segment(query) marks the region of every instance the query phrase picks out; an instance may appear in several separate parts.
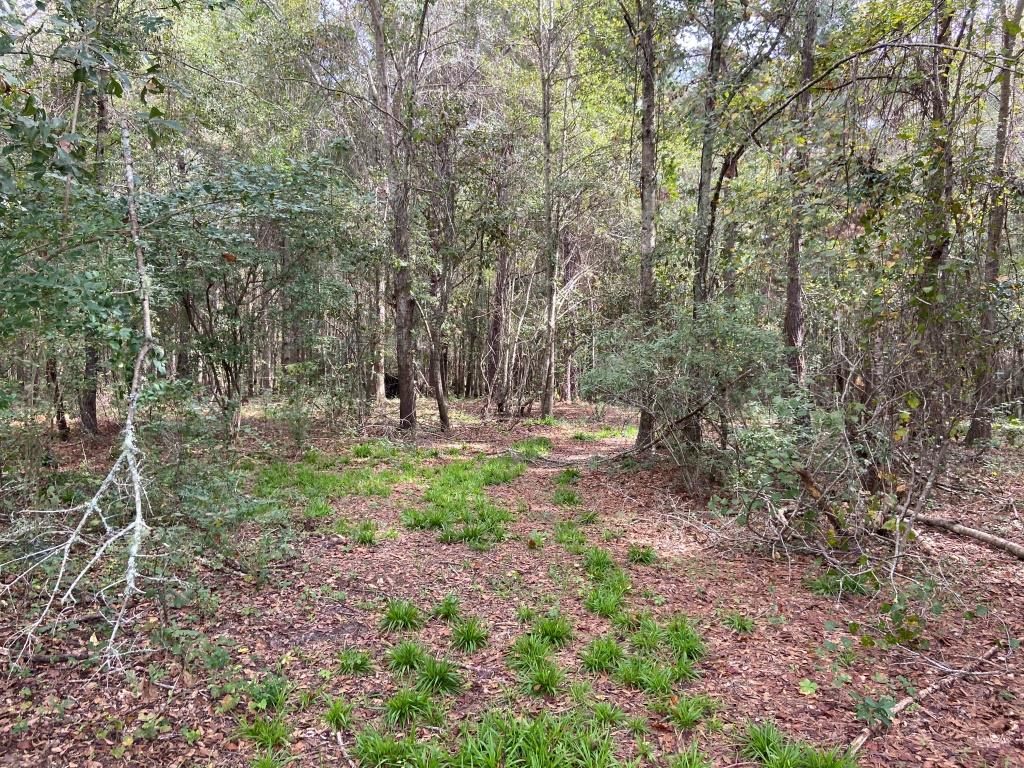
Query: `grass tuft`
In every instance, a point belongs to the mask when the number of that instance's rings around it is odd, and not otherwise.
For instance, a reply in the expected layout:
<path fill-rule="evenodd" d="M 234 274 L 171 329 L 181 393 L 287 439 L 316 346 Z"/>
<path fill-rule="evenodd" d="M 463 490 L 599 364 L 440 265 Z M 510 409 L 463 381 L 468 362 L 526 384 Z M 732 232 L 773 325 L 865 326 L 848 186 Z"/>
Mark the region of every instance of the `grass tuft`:
<path fill-rule="evenodd" d="M 401 673 L 417 672 L 428 657 L 427 651 L 422 644 L 414 640 L 404 640 L 393 647 L 388 653 L 388 667 L 393 671 Z"/>
<path fill-rule="evenodd" d="M 489 637 L 489 632 L 482 622 L 477 617 L 470 617 L 455 625 L 452 631 L 451 645 L 457 650 L 471 653 L 486 645 Z"/>
<path fill-rule="evenodd" d="M 538 618 L 534 624 L 533 633 L 551 647 L 560 648 L 568 644 L 572 637 L 572 627 L 568 620 L 556 611 L 551 611 L 546 615 Z"/>
<path fill-rule="evenodd" d="M 421 628 L 424 622 L 420 609 L 409 600 L 399 599 L 393 599 L 388 601 L 385 609 L 385 613 L 381 621 L 381 627 L 388 632 L 394 632 L 406 630 L 416 630 Z"/>
<path fill-rule="evenodd" d="M 593 639 L 581 654 L 582 665 L 587 671 L 595 673 L 610 673 L 615 669 L 623 657 L 623 650 L 614 636 L 608 635 Z"/>
<path fill-rule="evenodd" d="M 416 688 L 421 691 L 432 694 L 442 693 L 447 694 L 457 694 L 463 689 L 463 683 L 461 677 L 453 663 L 449 661 L 432 657 L 427 657 L 419 668 L 416 683 Z"/>
<path fill-rule="evenodd" d="M 338 670 L 344 674 L 359 675 L 370 673 L 372 666 L 370 657 L 367 652 L 352 648 L 344 648 L 338 652 Z"/>
<path fill-rule="evenodd" d="M 337 732 L 348 730 L 351 726 L 351 719 L 354 705 L 341 697 L 328 700 L 328 706 L 324 715 L 324 721 L 332 731 Z"/>

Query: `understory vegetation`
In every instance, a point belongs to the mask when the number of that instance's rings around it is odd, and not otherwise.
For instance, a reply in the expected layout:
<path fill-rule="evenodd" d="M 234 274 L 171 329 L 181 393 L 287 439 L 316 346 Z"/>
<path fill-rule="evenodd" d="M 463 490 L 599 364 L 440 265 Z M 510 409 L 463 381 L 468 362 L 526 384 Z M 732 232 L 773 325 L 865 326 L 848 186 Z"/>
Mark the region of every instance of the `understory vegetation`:
<path fill-rule="evenodd" d="M 1021 145 L 1024 0 L 538 0 L 2 1 L 0 5 L 0 667 L 0 752 L 18 764 L 542 768 L 546 766 L 841 768 L 937 764 L 1004 768 L 1022 763 L 1020 679 L 1024 372 Z"/>

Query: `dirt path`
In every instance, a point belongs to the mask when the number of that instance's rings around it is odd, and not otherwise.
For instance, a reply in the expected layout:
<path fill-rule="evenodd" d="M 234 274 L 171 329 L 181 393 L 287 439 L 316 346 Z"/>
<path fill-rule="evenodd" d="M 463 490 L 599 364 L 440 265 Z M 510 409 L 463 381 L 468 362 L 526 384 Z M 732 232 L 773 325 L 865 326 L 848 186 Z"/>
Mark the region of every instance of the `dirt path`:
<path fill-rule="evenodd" d="M 454 661 L 465 687 L 440 699 L 444 717 L 412 728 L 417 737 L 451 745 L 449 736 L 494 708 L 509 707 L 520 713 L 561 712 L 608 702 L 625 712 L 612 728 L 619 758 L 671 754 L 696 741 L 718 766 L 742 764 L 736 745 L 748 721 L 771 719 L 790 737 L 818 745 L 847 745 L 863 727 L 857 707 L 927 686 L 947 667 L 963 667 L 999 638 L 1024 636 L 1024 573 L 1011 559 L 938 535 L 929 538 L 951 567 L 973 565 L 964 591 L 972 614 L 954 604 L 926 620 L 927 659 L 905 648 L 864 647 L 847 632 L 852 621 L 867 628 L 880 620 L 879 601 L 865 596 L 841 601 L 813 593 L 804 585 L 822 569 L 806 559 L 777 559 L 709 544 L 704 533 L 710 520 L 679 493 L 677 474 L 667 467 L 623 467 L 620 462 L 594 462 L 628 448 L 631 439 L 594 420 L 590 408 L 564 408 L 556 425 L 483 426 L 468 409 L 459 410 L 454 435 L 422 443 L 414 463 L 402 452 L 360 459 L 334 440 L 316 441 L 323 473 L 388 472 L 388 494 L 331 496 L 329 514 L 310 517 L 309 502 L 295 503 L 287 535 L 290 557 L 269 560 L 261 580 L 224 570 L 202 572 L 211 604 L 194 603 L 173 616 L 183 635 L 168 639 L 169 650 L 139 662 L 136 682 L 125 686 L 71 665 L 43 665 L 30 677 L 6 681 L 0 701 L 0 765 L 248 765 L 259 752 L 238 726 L 263 715 L 250 690 L 275 675 L 287 681 L 286 725 L 292 765 L 354 765 L 355 733 L 380 722 L 388 701 L 409 679 L 388 669 L 388 651 L 403 639 L 416 638 L 431 654 Z M 1020 657 L 1001 652 L 981 670 L 901 717 L 889 731 L 868 742 L 861 756 L 861 766 L 1024 766 Z M 694 680 L 674 682 L 668 698 L 628 685 L 616 674 L 588 672 L 580 655 L 596 637 L 615 636 L 632 649 L 636 627 L 596 614 L 588 596 L 597 587 L 589 548 L 605 549 L 628 581 L 619 615 L 648 616 L 663 627 L 682 614 L 692 618 L 708 648 Z M 409 529 L 404 514 L 425 507 L 424 499 L 442 468 L 507 455 L 523 441 L 551 443 L 510 482 L 485 486 L 486 498 L 512 515 L 502 540 L 486 549 L 439 541 L 438 529 Z M 553 696 L 534 696 L 508 664 L 510 649 L 541 615 L 556 609 L 572 626 L 572 640 L 552 653 L 562 677 Z M 457 595 L 463 616 L 477 616 L 489 633 L 485 647 L 470 653 L 452 649 L 453 625 L 427 615 L 448 595 Z M 389 600 L 407 599 L 420 608 L 426 622 L 414 632 L 388 632 L 380 625 Z M 712 697 L 716 706 L 691 727 L 674 725 L 664 706 L 700 694 Z M 338 697 L 353 703 L 351 726 L 336 735 L 323 721 L 328 702 Z M 366 653 L 370 668 L 363 674 L 339 663 L 339 652 Z M 357 521 L 376 523 L 375 544 L 355 545 Z M 247 535 L 266 535 L 258 526 Z"/>

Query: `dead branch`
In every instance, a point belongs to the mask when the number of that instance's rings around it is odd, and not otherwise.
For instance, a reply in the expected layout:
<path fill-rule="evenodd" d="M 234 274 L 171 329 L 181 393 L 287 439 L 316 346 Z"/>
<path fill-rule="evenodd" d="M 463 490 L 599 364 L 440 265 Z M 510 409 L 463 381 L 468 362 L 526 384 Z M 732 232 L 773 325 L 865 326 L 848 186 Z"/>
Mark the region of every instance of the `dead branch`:
<path fill-rule="evenodd" d="M 958 679 L 968 674 L 996 654 L 1000 648 L 998 644 L 993 646 L 984 654 L 964 669 L 957 670 L 946 676 L 941 678 L 918 693 L 916 697 L 908 696 L 904 698 L 892 707 L 890 714 L 894 716 L 898 714 L 914 703 L 921 700 Z M 867 726 L 851 744 L 848 753 L 851 757 L 857 754 L 874 732 L 872 726 Z"/>
<path fill-rule="evenodd" d="M 983 531 L 965 526 L 957 522 L 918 514 L 916 520 L 936 528 L 968 537 L 1010 554 L 1024 561 L 1024 546 Z"/>

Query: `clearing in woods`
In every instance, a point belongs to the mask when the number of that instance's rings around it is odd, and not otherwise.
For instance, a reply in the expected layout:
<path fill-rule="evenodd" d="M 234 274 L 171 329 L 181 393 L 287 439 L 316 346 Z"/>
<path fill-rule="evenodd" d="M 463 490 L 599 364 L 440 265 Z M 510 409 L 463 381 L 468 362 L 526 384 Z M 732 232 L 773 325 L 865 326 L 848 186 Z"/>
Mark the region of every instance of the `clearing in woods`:
<path fill-rule="evenodd" d="M 257 555 L 242 563 L 214 554 L 196 564 L 198 582 L 163 607 L 152 603 L 132 631 L 160 651 L 131 658 L 128 683 L 100 676 L 75 660 L 87 631 L 66 637 L 67 654 L 36 660 L 29 674 L 5 680 L 0 705 L 0 765 L 261 766 L 628 766 L 854 766 L 843 752 L 869 724 L 874 729 L 856 758 L 860 766 L 1018 766 L 1024 764 L 1021 687 L 1013 638 L 1021 637 L 1024 579 L 1020 561 L 939 532 L 927 532 L 927 544 L 957 594 L 932 583 L 933 611 L 910 618 L 874 595 L 870 584 L 839 577 L 806 556 L 754 550 L 744 542 L 743 524 L 708 513 L 707 501 L 685 493 L 676 467 L 638 465 L 618 455 L 633 443 L 626 416 L 564 405 L 556 421 L 485 424 L 463 403 L 450 436 L 422 434 L 414 446 L 380 438 L 345 441 L 321 436 L 303 455 L 288 455 L 268 429 L 247 443 L 245 494 L 261 502 L 244 531 Z M 959 491 L 955 481 L 942 492 L 961 520 L 983 529 L 1019 490 L 1015 468 L 996 456 Z M 972 664 L 997 644 L 987 660 L 894 717 L 894 703 Z"/>

